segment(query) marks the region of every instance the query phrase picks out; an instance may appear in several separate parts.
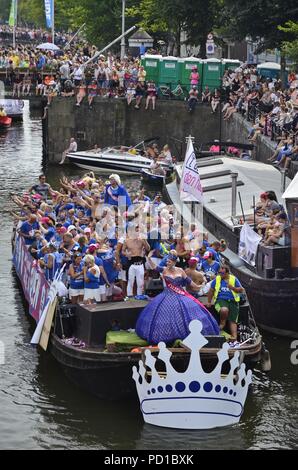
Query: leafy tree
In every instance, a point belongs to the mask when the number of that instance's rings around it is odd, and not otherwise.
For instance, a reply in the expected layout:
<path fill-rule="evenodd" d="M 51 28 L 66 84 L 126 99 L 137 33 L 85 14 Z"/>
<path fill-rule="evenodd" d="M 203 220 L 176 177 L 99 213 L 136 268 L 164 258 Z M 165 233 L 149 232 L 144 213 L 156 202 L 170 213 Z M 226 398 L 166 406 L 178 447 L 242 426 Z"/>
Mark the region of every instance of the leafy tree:
<path fill-rule="evenodd" d="M 11 2 L 11 0 L 0 0 L 0 18 L 3 22 L 7 22 L 9 17 L 10 8 Z"/>
<path fill-rule="evenodd" d="M 298 19 L 298 11 L 297 0 L 263 0 L 224 0 L 222 15 L 225 32 L 234 40 L 241 40 L 248 36 L 255 40 L 259 41 L 257 53 L 261 52 L 269 48 L 279 48 L 285 39 L 285 32 L 278 28 L 280 25 L 283 26 L 289 21 Z"/>
<path fill-rule="evenodd" d="M 284 31 L 282 32 L 286 33 L 286 37 L 288 37 L 292 39 L 293 40 L 288 40 L 283 42 L 282 47 L 285 54 L 288 57 L 293 61 L 294 67 L 297 71 L 298 67 L 298 22 L 288 21 L 284 27 L 280 26 L 279 25 L 279 30 Z"/>
<path fill-rule="evenodd" d="M 18 0 L 18 23 L 31 24 L 40 27 L 45 27 L 45 23 L 44 4 L 41 0 Z"/>
<path fill-rule="evenodd" d="M 219 0 L 200 0 L 184 2 L 180 0 L 141 0 L 139 4 L 127 10 L 129 14 L 139 18 L 138 24 L 153 33 L 163 34 L 167 34 L 168 38 L 174 41 L 178 55 L 180 55 L 181 35 L 182 30 L 186 35 L 186 44 L 199 44 L 201 55 L 205 56 L 205 46 L 208 33 L 212 30 L 215 23 Z"/>

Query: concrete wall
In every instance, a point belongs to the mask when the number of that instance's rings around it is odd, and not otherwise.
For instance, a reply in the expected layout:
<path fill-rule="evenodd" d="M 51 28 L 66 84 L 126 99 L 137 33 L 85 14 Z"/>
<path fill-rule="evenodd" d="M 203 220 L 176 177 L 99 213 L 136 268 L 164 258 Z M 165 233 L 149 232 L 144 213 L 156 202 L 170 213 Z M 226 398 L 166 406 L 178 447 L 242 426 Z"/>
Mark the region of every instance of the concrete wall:
<path fill-rule="evenodd" d="M 253 124 L 247 121 L 239 114 L 233 114 L 232 118 L 228 121 L 223 121 L 223 132 L 224 140 L 230 139 L 235 142 L 244 143 L 249 143 L 247 138 L 250 130 Z M 253 156 L 255 160 L 265 163 L 268 163 L 267 159 L 273 155 L 275 149 L 276 143 L 270 140 L 270 138 L 260 135 L 259 135 L 255 143 L 255 148 L 253 151 Z"/>
<path fill-rule="evenodd" d="M 173 150 L 174 155 L 178 153 L 178 149 L 174 144 L 173 137 L 185 142 L 185 137 L 190 134 L 194 137 L 197 144 L 218 138 L 219 116 L 211 114 L 210 107 L 199 105 L 193 114 L 188 113 L 187 104 L 183 101 L 176 101 L 158 100 L 155 111 L 144 109 L 144 102 L 140 110 L 136 110 L 133 106 L 129 108 L 125 100 L 108 99 L 96 98 L 91 111 L 86 102 L 79 107 L 75 106 L 75 98 L 57 97 L 53 101 L 48 110 L 47 117 L 44 123 L 44 143 L 47 150 L 49 163 L 55 163 L 60 161 L 62 152 L 67 148 L 70 138 L 75 136 L 80 150 L 91 148 L 96 144 L 100 147 L 111 145 L 133 145 L 140 141 L 153 136 L 159 136 L 161 145 L 168 143 Z"/>

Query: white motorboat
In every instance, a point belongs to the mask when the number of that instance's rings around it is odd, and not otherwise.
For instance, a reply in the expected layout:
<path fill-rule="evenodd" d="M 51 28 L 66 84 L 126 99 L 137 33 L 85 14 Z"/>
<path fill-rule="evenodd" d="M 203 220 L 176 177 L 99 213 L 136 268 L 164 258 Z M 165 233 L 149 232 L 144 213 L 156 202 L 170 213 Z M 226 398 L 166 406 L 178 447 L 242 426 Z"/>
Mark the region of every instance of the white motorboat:
<path fill-rule="evenodd" d="M 120 174 L 129 174 L 142 173 L 142 170 L 146 169 L 150 169 L 150 165 L 152 164 L 152 160 L 142 155 L 142 145 L 145 149 L 145 141 L 144 141 L 133 147 L 118 146 L 114 147 L 109 147 L 102 149 L 94 149 L 86 151 L 79 151 L 67 154 L 69 161 L 82 168 L 94 171 L 100 173 L 110 173 L 111 171 L 115 171 Z M 161 166 L 168 170 L 168 165 L 161 162 Z"/>
<path fill-rule="evenodd" d="M 22 118 L 23 114 L 24 102 L 23 100 L 15 99 L 0 99 L 0 107 L 3 107 L 8 117 L 15 118 L 15 119 L 20 118 Z"/>

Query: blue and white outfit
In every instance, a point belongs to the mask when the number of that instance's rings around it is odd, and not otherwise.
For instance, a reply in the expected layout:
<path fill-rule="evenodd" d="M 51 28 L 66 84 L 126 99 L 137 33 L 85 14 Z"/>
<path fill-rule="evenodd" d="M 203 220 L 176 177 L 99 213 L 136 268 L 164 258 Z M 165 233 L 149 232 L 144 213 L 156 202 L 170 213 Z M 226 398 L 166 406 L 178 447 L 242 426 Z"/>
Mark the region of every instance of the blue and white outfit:
<path fill-rule="evenodd" d="M 101 295 L 99 290 L 100 282 L 100 270 L 98 266 L 94 265 L 93 267 L 88 269 L 86 273 L 87 279 L 88 277 L 89 282 L 84 281 L 84 301 L 89 300 L 89 299 L 94 300 L 98 302 L 100 302 L 101 298 Z M 96 273 L 96 274 L 91 273 L 91 269 L 95 269 Z"/>
<path fill-rule="evenodd" d="M 72 298 L 70 297 L 84 296 L 84 287 L 83 262 L 82 262 L 78 265 L 73 264 L 73 267 L 75 274 L 81 273 L 79 276 L 74 279 L 70 277 L 69 297 Z"/>

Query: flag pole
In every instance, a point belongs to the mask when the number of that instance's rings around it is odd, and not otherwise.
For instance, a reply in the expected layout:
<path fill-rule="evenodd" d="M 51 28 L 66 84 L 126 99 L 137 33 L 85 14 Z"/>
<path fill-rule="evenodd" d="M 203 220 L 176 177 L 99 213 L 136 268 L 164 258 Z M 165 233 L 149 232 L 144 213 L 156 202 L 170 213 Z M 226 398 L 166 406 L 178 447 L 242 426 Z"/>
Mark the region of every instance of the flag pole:
<path fill-rule="evenodd" d="M 16 45 L 16 34 L 17 16 L 17 9 L 18 5 L 17 0 L 13 0 L 14 4 L 14 17 L 13 34 L 13 49 L 15 49 Z"/>
<path fill-rule="evenodd" d="M 52 43 L 55 44 L 55 2 L 56 1 L 52 0 Z"/>
<path fill-rule="evenodd" d="M 86 23 L 84 23 L 76 32 L 66 44 L 64 47 L 64 49 L 70 45 L 70 44 L 80 32 L 86 25 Z"/>

